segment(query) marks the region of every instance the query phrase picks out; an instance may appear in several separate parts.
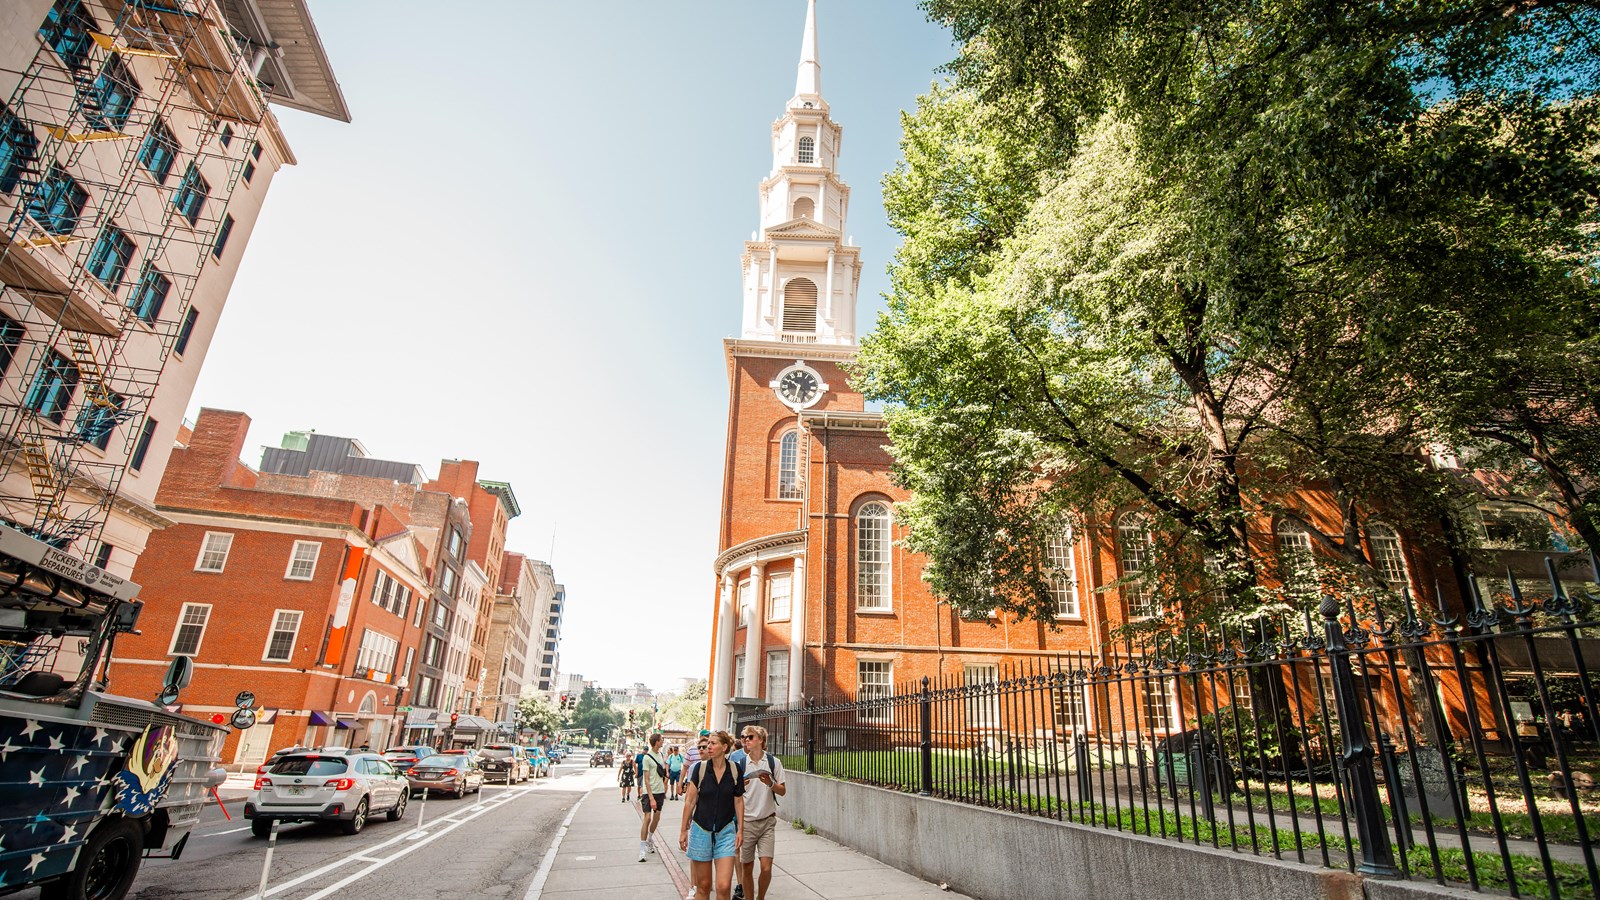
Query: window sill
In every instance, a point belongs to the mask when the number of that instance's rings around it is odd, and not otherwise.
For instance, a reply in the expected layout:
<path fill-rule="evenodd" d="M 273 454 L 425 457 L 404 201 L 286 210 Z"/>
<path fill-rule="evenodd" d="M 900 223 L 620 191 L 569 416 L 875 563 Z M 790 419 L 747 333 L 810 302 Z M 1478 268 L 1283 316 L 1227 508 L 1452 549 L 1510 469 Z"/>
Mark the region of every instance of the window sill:
<path fill-rule="evenodd" d="M 198 567 L 193 570 L 195 573 L 208 574 L 223 574 L 225 569 L 212 569 L 198 568 Z"/>
<path fill-rule="evenodd" d="M 893 609 L 867 608 L 857 607 L 855 611 L 857 615 L 889 617 L 895 616 L 895 612 Z"/>

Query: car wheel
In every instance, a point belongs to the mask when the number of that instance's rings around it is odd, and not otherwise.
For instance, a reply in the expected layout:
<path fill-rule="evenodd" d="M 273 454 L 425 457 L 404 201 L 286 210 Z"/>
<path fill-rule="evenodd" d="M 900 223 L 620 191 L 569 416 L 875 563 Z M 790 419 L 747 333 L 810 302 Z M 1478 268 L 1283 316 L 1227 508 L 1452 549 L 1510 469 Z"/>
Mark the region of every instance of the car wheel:
<path fill-rule="evenodd" d="M 463 797 L 466 793 L 464 780 L 458 781 L 452 793 L 454 798 L 459 799 Z"/>
<path fill-rule="evenodd" d="M 395 804 L 387 813 L 387 819 L 392 822 L 400 820 L 404 815 L 408 801 L 409 795 L 409 791 L 403 791 L 399 796 Z"/>
<path fill-rule="evenodd" d="M 252 819 L 251 826 L 252 834 L 256 837 L 267 837 L 271 834 L 272 820 L 261 818 Z"/>
<path fill-rule="evenodd" d="M 115 818 L 98 828 L 80 850 L 75 867 L 67 876 L 44 887 L 39 896 L 45 900 L 120 900 L 130 889 L 140 866 L 143 850 L 143 834 L 138 824 L 128 819 Z"/>
<path fill-rule="evenodd" d="M 341 823 L 344 834 L 353 835 L 359 834 L 366 824 L 369 809 L 367 798 L 363 798 L 357 805 L 351 819 Z"/>

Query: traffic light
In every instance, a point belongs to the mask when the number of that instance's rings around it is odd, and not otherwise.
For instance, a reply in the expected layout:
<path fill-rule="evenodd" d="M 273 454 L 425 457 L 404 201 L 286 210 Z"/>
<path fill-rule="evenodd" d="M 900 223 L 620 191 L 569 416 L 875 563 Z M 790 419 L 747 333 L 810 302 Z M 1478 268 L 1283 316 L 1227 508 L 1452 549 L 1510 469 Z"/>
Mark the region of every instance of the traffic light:
<path fill-rule="evenodd" d="M 627 718 L 630 726 L 631 726 L 634 720 L 635 714 L 634 710 L 629 709 L 627 714 Z"/>
<path fill-rule="evenodd" d="M 565 693 L 560 695 L 560 708 L 564 710 L 568 708 L 569 702 L 569 695 Z"/>
<path fill-rule="evenodd" d="M 450 721 L 452 725 L 456 725 L 459 718 L 459 714 L 453 712 L 450 716 Z"/>

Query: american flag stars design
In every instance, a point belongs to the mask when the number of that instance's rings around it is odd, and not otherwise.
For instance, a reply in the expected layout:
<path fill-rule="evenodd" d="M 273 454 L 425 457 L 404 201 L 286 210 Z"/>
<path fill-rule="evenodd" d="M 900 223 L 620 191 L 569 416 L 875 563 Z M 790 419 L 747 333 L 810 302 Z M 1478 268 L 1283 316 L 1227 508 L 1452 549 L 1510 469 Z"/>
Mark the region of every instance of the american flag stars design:
<path fill-rule="evenodd" d="M 94 821 L 115 800 L 110 775 L 121 769 L 126 753 L 138 735 L 70 722 L 56 722 L 0 717 L 0 889 L 68 872 Z"/>

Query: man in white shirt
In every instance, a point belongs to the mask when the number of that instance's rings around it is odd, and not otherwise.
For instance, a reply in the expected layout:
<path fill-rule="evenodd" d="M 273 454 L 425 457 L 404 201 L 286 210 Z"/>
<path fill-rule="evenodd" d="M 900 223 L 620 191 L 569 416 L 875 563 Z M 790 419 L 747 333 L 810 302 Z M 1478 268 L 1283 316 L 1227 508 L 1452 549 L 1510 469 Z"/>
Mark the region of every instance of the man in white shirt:
<path fill-rule="evenodd" d="M 764 900 L 772 877 L 777 816 L 777 798 L 787 793 L 783 766 L 776 757 L 766 753 L 767 730 L 759 725 L 746 725 L 740 733 L 745 777 L 744 836 L 739 852 L 740 880 L 745 900 Z M 754 862 L 760 858 L 760 876 L 755 875 Z"/>

